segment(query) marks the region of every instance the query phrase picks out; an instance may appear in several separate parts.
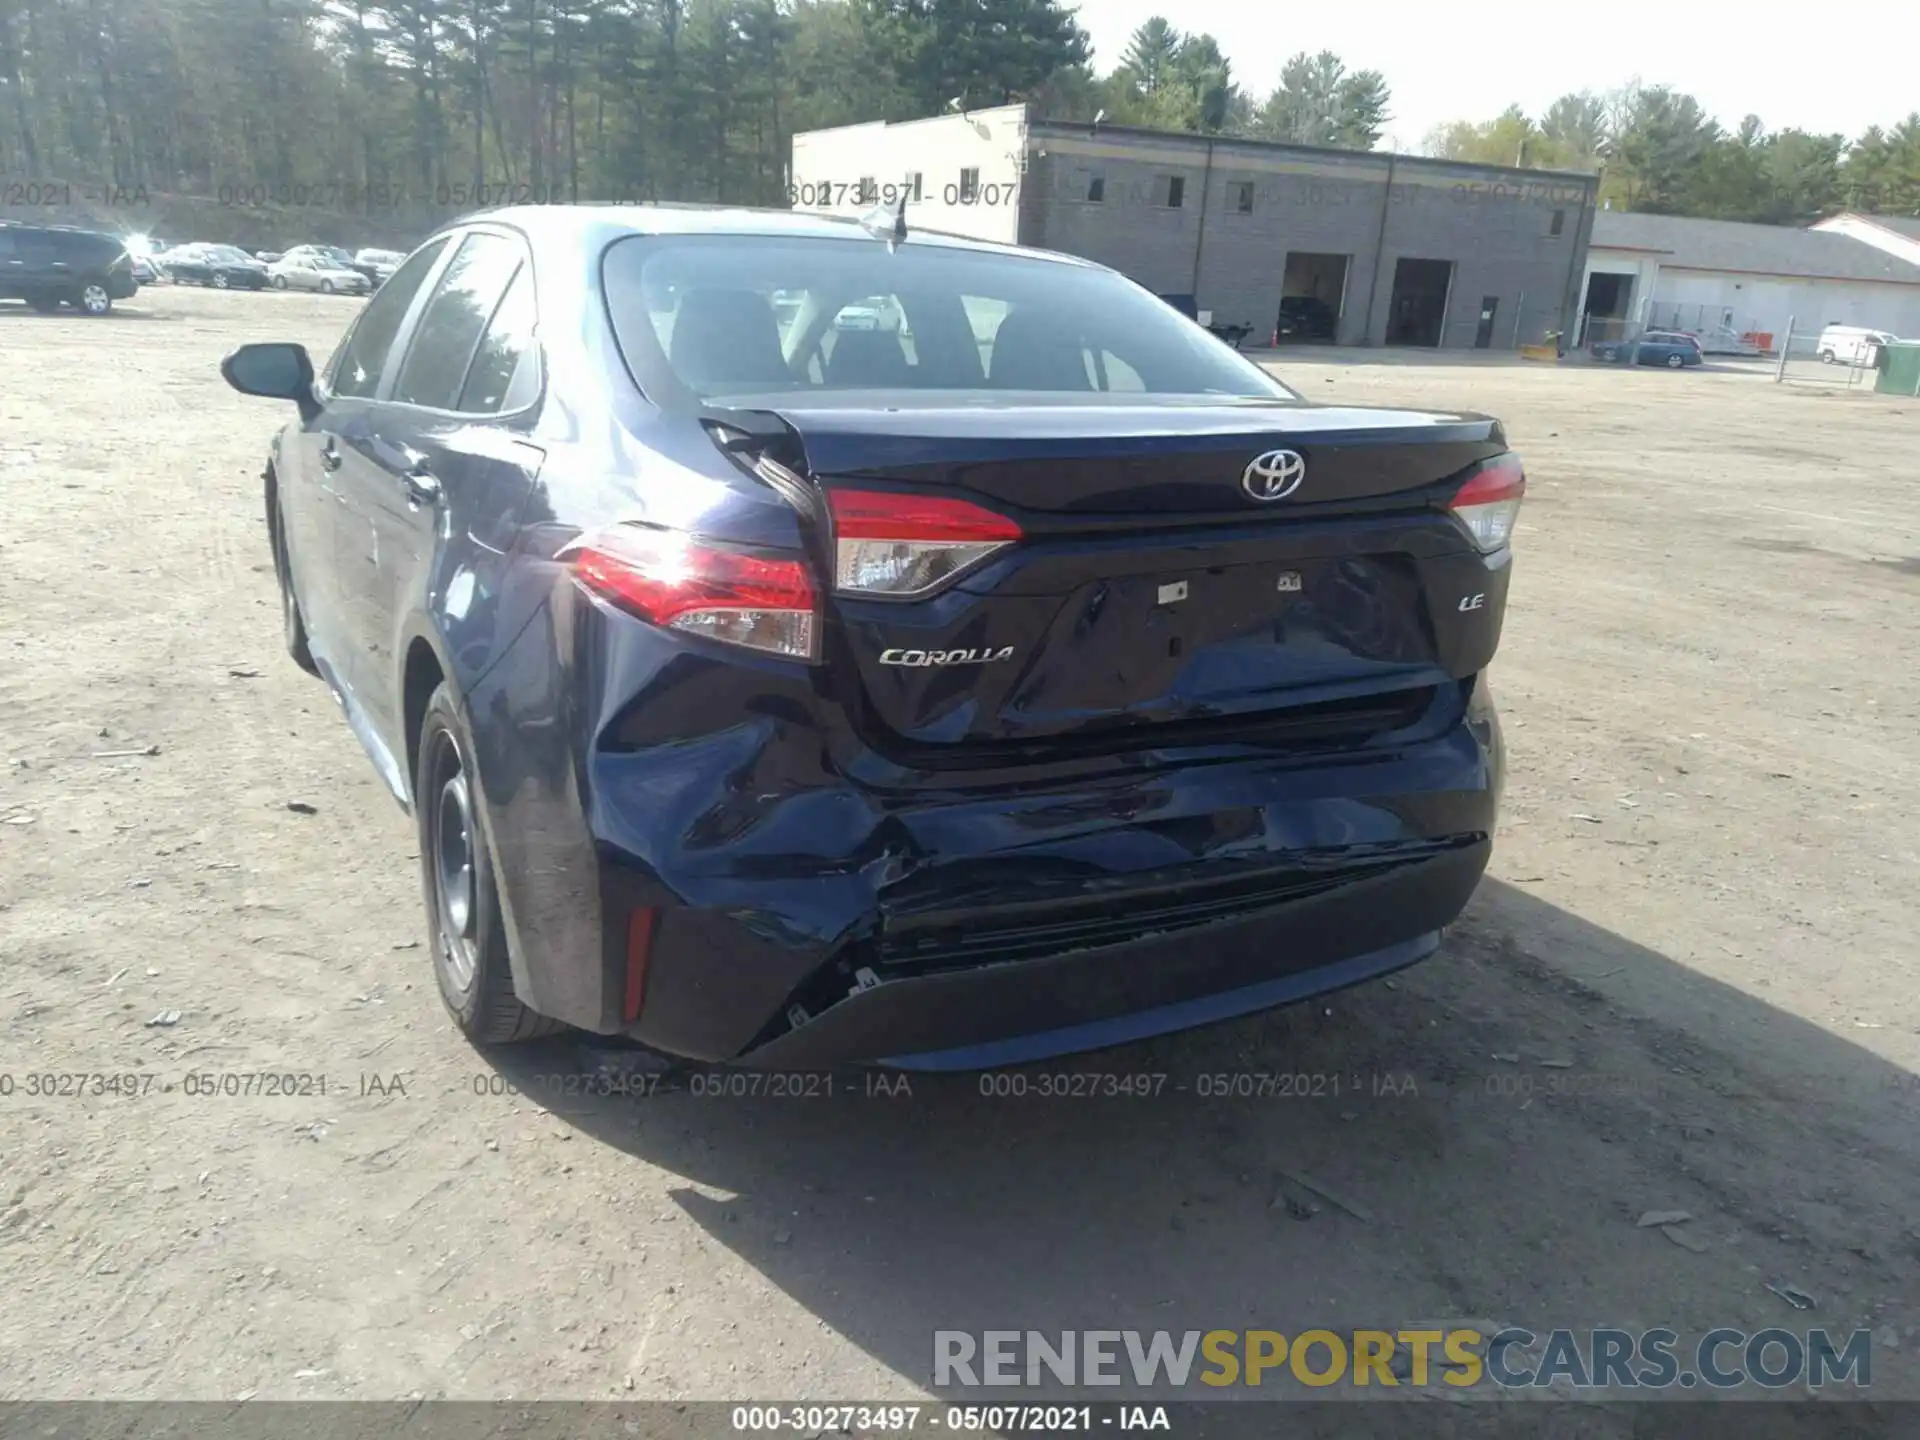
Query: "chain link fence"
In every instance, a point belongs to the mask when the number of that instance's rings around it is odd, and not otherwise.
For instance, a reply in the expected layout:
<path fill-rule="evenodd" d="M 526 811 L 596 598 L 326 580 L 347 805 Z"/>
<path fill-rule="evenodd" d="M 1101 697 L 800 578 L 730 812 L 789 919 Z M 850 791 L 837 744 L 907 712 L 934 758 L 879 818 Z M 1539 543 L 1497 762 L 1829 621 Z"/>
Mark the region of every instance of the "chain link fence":
<path fill-rule="evenodd" d="M 1732 307 L 1664 302 L 1655 300 L 1646 307 L 1645 329 L 1689 333 L 1700 343 L 1703 355 L 1755 358 L 1773 353 L 1780 337 L 1753 317 L 1741 315 Z"/>
<path fill-rule="evenodd" d="M 1874 391 L 1882 354 L 1880 345 L 1853 339 L 1836 341 L 1822 326 L 1800 322 L 1796 316 L 1789 320 L 1785 335 L 1777 342 L 1773 358 L 1775 379 L 1778 383 L 1855 390 Z"/>

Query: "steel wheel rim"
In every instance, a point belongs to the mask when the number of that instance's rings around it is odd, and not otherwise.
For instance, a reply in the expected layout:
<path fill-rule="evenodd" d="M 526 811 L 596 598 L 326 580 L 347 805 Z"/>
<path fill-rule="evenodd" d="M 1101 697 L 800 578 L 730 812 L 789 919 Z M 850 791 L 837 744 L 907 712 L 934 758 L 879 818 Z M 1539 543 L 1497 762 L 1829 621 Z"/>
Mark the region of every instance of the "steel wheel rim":
<path fill-rule="evenodd" d="M 104 288 L 98 285 L 88 285 L 82 292 L 82 305 L 90 313 L 101 313 L 108 307 L 110 300 Z"/>
<path fill-rule="evenodd" d="M 435 733 L 424 801 L 431 806 L 429 867 L 434 893 L 439 960 L 452 987 L 462 995 L 471 989 L 477 971 L 479 903 L 476 870 L 479 859 L 470 788 L 457 744 L 444 729 Z"/>

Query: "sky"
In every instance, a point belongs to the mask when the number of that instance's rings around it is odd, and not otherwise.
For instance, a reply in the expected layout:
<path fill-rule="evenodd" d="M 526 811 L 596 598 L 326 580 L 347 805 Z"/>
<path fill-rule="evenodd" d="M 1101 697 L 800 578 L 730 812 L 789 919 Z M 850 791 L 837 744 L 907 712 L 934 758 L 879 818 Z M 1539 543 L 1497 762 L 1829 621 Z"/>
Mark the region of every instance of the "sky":
<path fill-rule="evenodd" d="M 1135 28 L 1157 13 L 1186 33 L 1212 33 L 1231 62 L 1237 83 L 1260 98 L 1274 89 L 1283 62 L 1296 51 L 1334 50 L 1351 69 L 1380 69 L 1392 90 L 1392 115 L 1380 148 L 1412 153 L 1433 126 L 1458 119 L 1483 122 L 1515 102 L 1534 117 L 1568 91 L 1613 89 L 1633 78 L 1693 94 L 1707 112 L 1731 129 L 1748 113 L 1759 114 L 1769 129 L 1798 128 L 1853 137 L 1872 124 L 1889 127 L 1920 107 L 1920 14 L 1908 0 L 1853 0 L 1831 6 L 1770 7 L 1710 0 L 1621 0 L 1593 9 L 1509 0 L 1448 0 L 1445 4 L 1375 0 L 1081 0 L 1078 21 L 1093 36 L 1095 69 L 1104 75 L 1119 61 Z"/>

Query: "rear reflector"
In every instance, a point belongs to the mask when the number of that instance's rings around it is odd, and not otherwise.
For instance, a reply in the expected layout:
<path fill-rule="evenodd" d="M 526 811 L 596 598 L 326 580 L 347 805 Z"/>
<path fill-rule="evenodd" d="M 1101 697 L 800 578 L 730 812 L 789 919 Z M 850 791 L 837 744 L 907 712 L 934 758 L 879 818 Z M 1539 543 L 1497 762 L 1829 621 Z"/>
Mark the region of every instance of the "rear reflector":
<path fill-rule="evenodd" d="M 623 1022 L 630 1025 L 638 1019 L 643 1003 L 647 970 L 658 912 L 647 906 L 634 911 L 630 919 L 623 1000 Z"/>
<path fill-rule="evenodd" d="M 937 589 L 1023 537 L 1020 526 L 1007 517 L 968 502 L 946 497 L 835 489 L 828 494 L 835 535 L 835 584 L 843 592 L 900 597 L 923 595 Z"/>
<path fill-rule="evenodd" d="M 1462 521 L 1482 553 L 1494 553 L 1510 542 L 1525 489 L 1524 469 L 1517 454 L 1507 452 L 1475 466 L 1449 503 L 1449 510 Z"/>
<path fill-rule="evenodd" d="M 816 588 L 804 561 L 798 557 L 749 551 L 636 525 L 621 524 L 580 540 L 570 552 L 576 575 L 591 590 L 652 624 L 755 650 L 807 660 L 817 657 L 819 625 Z"/>

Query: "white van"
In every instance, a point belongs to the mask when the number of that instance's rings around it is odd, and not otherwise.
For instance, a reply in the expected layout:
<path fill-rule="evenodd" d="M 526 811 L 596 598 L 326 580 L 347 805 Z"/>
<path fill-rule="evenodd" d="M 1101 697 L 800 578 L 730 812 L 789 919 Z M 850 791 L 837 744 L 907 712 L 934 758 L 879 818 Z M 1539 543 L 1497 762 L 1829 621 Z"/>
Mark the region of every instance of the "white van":
<path fill-rule="evenodd" d="M 1878 349 L 1896 343 L 1896 337 L 1888 332 L 1843 325 L 1829 325 L 1821 332 L 1817 345 L 1818 357 L 1827 364 L 1843 363 L 1856 366 L 1872 366 L 1875 362 Z"/>

